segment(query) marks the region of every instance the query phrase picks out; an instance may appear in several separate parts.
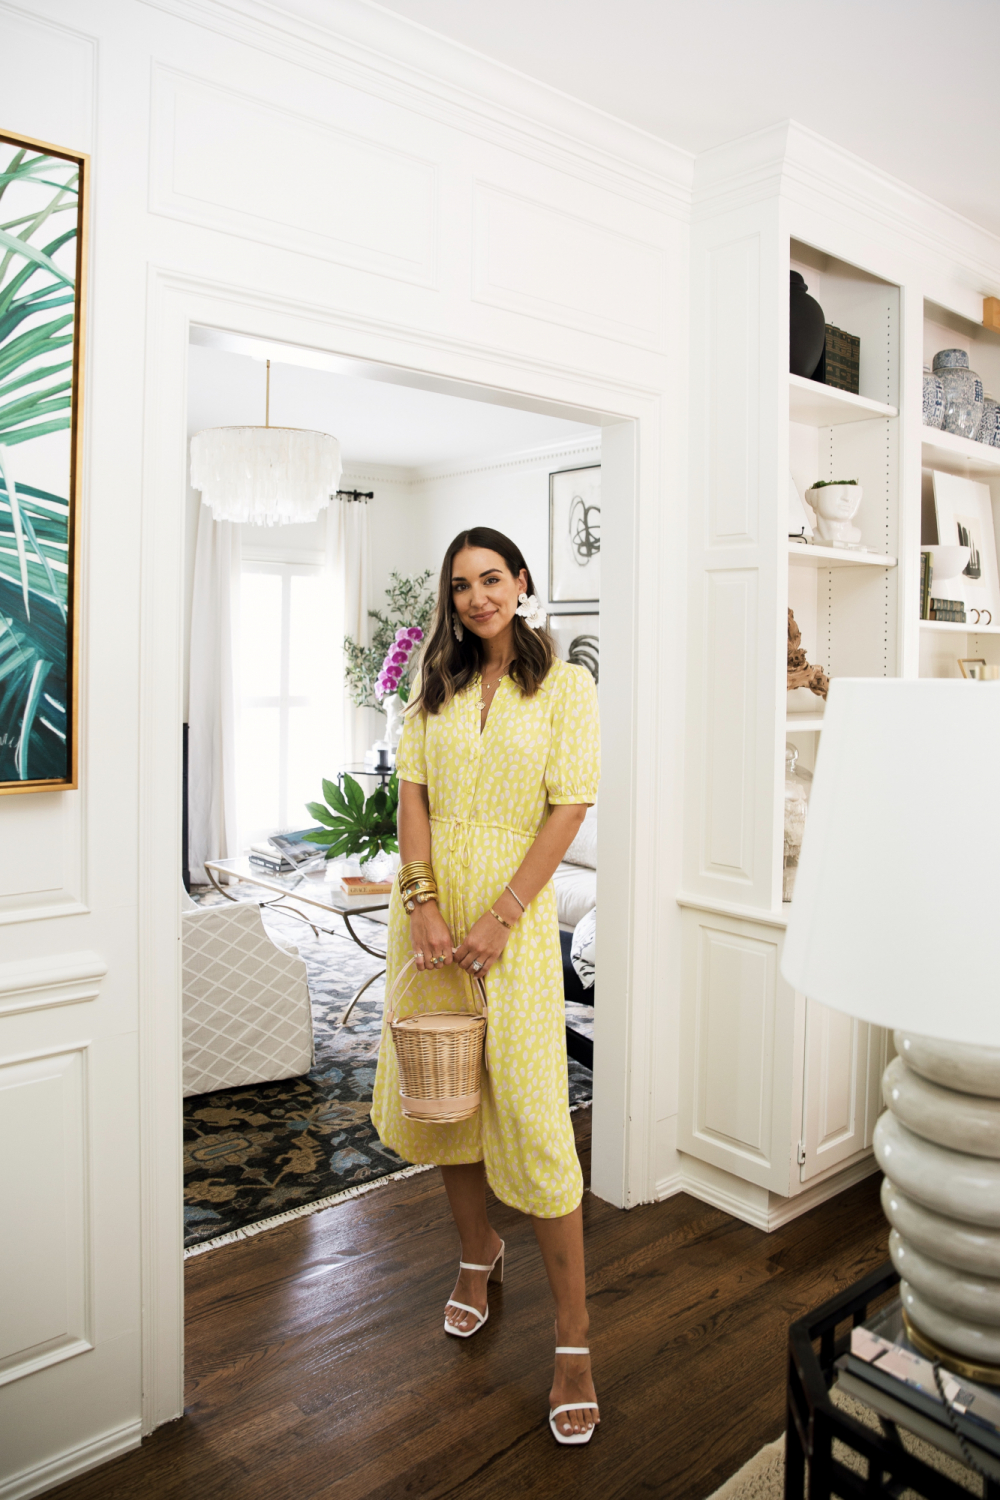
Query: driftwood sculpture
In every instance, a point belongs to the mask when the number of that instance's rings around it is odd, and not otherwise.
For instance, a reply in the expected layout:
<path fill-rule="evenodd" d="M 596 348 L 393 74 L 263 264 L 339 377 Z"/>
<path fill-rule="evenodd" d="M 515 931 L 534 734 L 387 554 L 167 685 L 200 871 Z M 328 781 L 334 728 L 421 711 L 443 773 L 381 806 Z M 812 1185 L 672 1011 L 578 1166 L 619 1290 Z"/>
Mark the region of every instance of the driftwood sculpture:
<path fill-rule="evenodd" d="M 801 633 L 795 621 L 792 610 L 788 608 L 787 685 L 788 690 L 805 687 L 825 700 L 828 692 L 829 680 L 822 667 L 808 665 L 805 651 L 801 644 Z"/>

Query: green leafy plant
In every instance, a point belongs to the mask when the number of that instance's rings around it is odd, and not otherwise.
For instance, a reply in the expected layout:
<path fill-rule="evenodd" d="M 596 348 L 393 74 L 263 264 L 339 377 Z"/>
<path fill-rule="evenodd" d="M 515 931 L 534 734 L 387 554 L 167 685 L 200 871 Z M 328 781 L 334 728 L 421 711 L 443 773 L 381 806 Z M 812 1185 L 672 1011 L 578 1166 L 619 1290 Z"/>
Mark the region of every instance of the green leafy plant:
<path fill-rule="evenodd" d="M 857 479 L 852 479 L 848 480 L 842 480 L 832 481 L 818 480 L 810 487 L 813 489 L 842 485 L 855 486 L 859 483 Z"/>
<path fill-rule="evenodd" d="M 348 636 L 344 642 L 346 662 L 345 675 L 352 700 L 357 707 L 382 708 L 373 688 L 383 662 L 400 626 L 419 626 L 426 634 L 434 611 L 435 597 L 426 587 L 433 571 L 427 570 L 420 574 L 404 576 L 392 571 L 386 592 L 387 606 L 384 611 L 372 609 L 368 611 L 370 618 L 375 621 L 371 645 L 365 648 Z M 404 678 L 397 691 L 405 703 L 409 697 L 409 678 Z"/>
<path fill-rule="evenodd" d="M 69 501 L 16 478 L 15 470 L 28 464 L 13 449 L 71 426 L 73 332 L 75 289 L 73 276 L 53 258 L 77 237 L 78 173 L 74 163 L 0 142 L 0 201 L 15 186 L 19 203 L 12 217 L 0 222 L 0 781 L 64 778 L 67 768 Z M 57 231 L 53 220 L 70 214 L 72 225 Z"/>
<path fill-rule="evenodd" d="M 398 784 L 395 772 L 386 786 L 381 786 L 366 799 L 361 786 L 349 775 L 345 774 L 343 790 L 331 781 L 324 779 L 322 784 L 325 803 L 309 802 L 306 810 L 324 827 L 304 834 L 305 839 L 325 847 L 325 859 L 357 857 L 366 862 L 381 853 L 398 853 L 397 832 Z"/>

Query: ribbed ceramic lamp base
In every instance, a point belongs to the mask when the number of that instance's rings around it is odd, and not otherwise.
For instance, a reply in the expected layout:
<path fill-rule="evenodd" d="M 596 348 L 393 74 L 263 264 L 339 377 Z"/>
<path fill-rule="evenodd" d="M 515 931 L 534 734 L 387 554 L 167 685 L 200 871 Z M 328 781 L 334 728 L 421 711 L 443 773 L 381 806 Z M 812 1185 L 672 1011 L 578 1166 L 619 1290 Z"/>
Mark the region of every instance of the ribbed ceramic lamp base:
<path fill-rule="evenodd" d="M 898 1055 L 884 1072 L 883 1090 L 887 1108 L 875 1130 L 875 1154 L 886 1175 L 882 1190 L 883 1209 L 893 1228 L 889 1240 L 890 1255 L 901 1278 L 900 1289 L 907 1331 L 915 1347 L 957 1374 L 992 1385 L 1000 1385 L 1000 1049 L 976 1048 L 895 1032 Z"/>
<path fill-rule="evenodd" d="M 933 1340 L 919 1329 L 904 1310 L 903 1320 L 909 1340 L 917 1350 L 927 1358 L 940 1363 L 944 1368 L 967 1379 L 990 1385 L 1000 1385 L 1000 1365 L 978 1363 L 967 1359 Z"/>

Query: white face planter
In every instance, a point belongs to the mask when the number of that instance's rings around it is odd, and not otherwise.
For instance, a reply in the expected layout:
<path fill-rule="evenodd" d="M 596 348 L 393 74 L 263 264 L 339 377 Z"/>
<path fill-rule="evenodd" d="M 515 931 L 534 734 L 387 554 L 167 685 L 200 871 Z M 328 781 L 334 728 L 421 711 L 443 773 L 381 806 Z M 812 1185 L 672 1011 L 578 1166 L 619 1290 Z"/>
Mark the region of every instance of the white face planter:
<path fill-rule="evenodd" d="M 817 515 L 817 529 L 819 540 L 828 545 L 854 545 L 860 543 L 862 532 L 851 523 L 864 496 L 860 484 L 827 484 L 809 489 L 806 494 L 806 499 Z"/>

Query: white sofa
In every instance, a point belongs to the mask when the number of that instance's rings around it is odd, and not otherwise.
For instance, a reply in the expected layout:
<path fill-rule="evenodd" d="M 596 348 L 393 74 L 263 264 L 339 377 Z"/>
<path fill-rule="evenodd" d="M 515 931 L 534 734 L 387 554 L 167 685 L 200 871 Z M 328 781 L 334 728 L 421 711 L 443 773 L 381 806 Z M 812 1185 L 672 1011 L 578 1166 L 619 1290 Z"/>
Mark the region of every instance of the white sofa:
<path fill-rule="evenodd" d="M 192 904 L 182 911 L 183 971 L 183 1096 L 304 1075 L 312 1067 L 314 1055 L 311 1007 L 304 961 L 274 945 L 264 929 L 259 906 L 252 901 L 205 907 Z"/>
<path fill-rule="evenodd" d="M 572 931 L 584 915 L 596 906 L 597 830 L 597 804 L 589 808 L 582 825 L 562 862 L 552 878 L 556 894 L 558 919 L 562 931 Z"/>

